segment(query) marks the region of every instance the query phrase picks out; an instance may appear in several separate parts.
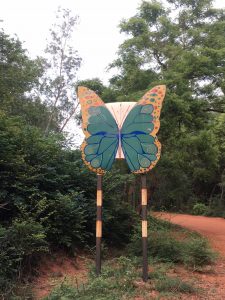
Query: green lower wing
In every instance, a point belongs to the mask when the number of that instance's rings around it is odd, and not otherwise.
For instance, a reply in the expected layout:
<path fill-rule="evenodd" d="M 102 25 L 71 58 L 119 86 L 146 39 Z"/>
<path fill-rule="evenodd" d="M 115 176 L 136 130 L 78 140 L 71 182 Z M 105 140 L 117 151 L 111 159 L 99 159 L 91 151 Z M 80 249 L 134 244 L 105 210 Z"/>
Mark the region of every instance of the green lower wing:
<path fill-rule="evenodd" d="M 131 171 L 133 172 L 137 172 L 141 170 L 149 169 L 152 163 L 157 160 L 157 154 L 159 150 L 155 142 L 155 137 L 151 136 L 151 133 L 154 128 L 152 113 L 153 111 L 153 105 L 136 105 L 130 112 L 127 117 L 122 127 L 121 132 L 121 144 L 125 158 Z"/>
<path fill-rule="evenodd" d="M 91 134 L 86 140 L 85 138 L 86 144 L 83 151 L 85 161 L 89 164 L 93 171 L 97 171 L 98 168 L 104 171 L 110 170 L 115 159 L 115 158 L 119 143 L 118 136 L 118 127 L 113 117 L 106 107 L 100 106 L 96 108 L 91 107 L 90 112 L 89 110 L 90 116 L 88 122 L 87 131 Z"/>

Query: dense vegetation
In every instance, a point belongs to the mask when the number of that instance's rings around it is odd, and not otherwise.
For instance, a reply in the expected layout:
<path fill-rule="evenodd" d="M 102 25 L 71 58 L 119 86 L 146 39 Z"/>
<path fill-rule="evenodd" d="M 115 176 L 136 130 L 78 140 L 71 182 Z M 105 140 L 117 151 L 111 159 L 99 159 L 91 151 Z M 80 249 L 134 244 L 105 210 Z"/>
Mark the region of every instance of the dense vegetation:
<path fill-rule="evenodd" d="M 117 60 L 110 65 L 118 68 L 118 75 L 112 78 L 108 87 L 104 86 L 99 79 L 89 79 L 80 83 L 95 90 L 105 102 L 138 100 L 150 87 L 162 83 L 167 85 L 167 94 L 162 114 L 161 130 L 159 136 L 163 149 L 161 160 L 157 166 L 148 176 L 149 196 L 150 204 L 153 208 L 225 216 L 225 101 L 224 97 L 225 89 L 224 77 L 225 73 L 224 57 L 225 53 L 225 11 L 221 9 L 213 9 L 209 0 L 188 1 L 168 0 L 171 10 L 156 1 L 149 2 L 145 1 L 141 4 L 136 15 L 120 24 L 121 31 L 128 34 L 127 40 L 120 46 Z M 80 67 L 80 57 L 70 49 L 64 65 L 65 70 L 53 79 L 49 78 L 47 72 L 51 66 L 50 62 L 41 58 L 31 60 L 20 41 L 1 31 L 0 36 L 0 241 L 0 291 L 4 294 L 10 293 L 14 282 L 32 271 L 40 255 L 53 249 L 62 248 L 74 253 L 77 247 L 89 248 L 94 246 L 94 231 L 96 184 L 96 177 L 83 166 L 79 150 L 71 148 L 70 139 L 62 130 L 76 110 L 67 97 L 66 88 L 76 89 L 73 73 Z M 139 177 L 129 174 L 126 164 L 122 162 L 116 162 L 113 170 L 104 177 L 104 242 L 112 246 L 120 247 L 129 243 L 135 254 L 138 249 L 136 227 L 139 209 Z M 180 246 L 169 239 L 167 247 L 174 247 L 172 251 L 184 263 Z M 52 55 L 54 63 L 58 54 L 54 52 L 56 39 L 51 42 L 48 48 L 48 55 Z M 69 21 L 68 33 L 76 22 L 76 18 Z M 150 249 L 155 253 L 160 253 L 156 238 L 155 247 Z M 53 90 L 59 93 L 54 95 Z"/>

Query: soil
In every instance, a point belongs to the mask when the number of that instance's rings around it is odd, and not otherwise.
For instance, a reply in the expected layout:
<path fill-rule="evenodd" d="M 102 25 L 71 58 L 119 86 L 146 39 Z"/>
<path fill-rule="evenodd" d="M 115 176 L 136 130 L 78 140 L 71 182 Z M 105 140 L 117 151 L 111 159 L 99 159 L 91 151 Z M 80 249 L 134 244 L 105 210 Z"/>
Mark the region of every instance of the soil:
<path fill-rule="evenodd" d="M 180 278 L 186 278 L 188 274 L 192 279 L 193 277 L 194 282 L 198 282 L 199 287 L 203 289 L 203 293 L 199 295 L 193 296 L 182 296 L 182 298 L 173 298 L 176 299 L 190 299 L 221 300 L 225 300 L 225 219 L 221 218 L 215 218 L 200 216 L 186 215 L 182 214 L 160 213 L 155 213 L 155 217 L 156 216 L 160 218 L 182 226 L 190 230 L 196 231 L 207 238 L 213 249 L 219 253 L 219 256 L 216 262 L 213 266 L 207 268 L 201 272 L 194 272 L 187 274 L 183 268 L 177 268 L 176 272 L 177 272 Z"/>
<path fill-rule="evenodd" d="M 32 293 L 35 300 L 43 299 L 45 297 L 51 292 L 53 288 L 63 282 L 67 282 L 71 284 L 79 289 L 86 282 L 88 270 L 87 266 L 90 260 L 86 255 L 76 255 L 76 257 L 70 257 L 62 252 L 58 252 L 53 255 L 48 255 L 42 258 L 39 264 L 39 267 L 37 271 L 38 275 L 33 282 L 32 287 Z"/>

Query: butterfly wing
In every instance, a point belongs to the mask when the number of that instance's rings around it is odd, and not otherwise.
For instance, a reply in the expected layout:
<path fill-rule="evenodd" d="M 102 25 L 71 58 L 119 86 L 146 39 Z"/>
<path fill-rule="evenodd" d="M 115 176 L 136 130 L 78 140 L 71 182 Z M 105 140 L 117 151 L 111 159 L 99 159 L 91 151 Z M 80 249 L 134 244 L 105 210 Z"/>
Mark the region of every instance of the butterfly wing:
<path fill-rule="evenodd" d="M 160 157 L 161 149 L 161 145 L 156 136 L 160 126 L 160 114 L 163 100 L 165 95 L 166 87 L 163 85 L 159 85 L 147 92 L 131 110 L 127 116 L 123 124 L 121 131 L 121 144 L 125 158 L 131 171 L 134 173 L 146 173 L 155 166 Z"/>
<path fill-rule="evenodd" d="M 89 89 L 84 87 L 78 87 L 78 97 L 81 105 L 81 109 L 83 122 L 82 128 L 85 135 L 85 139 L 81 146 L 82 156 L 84 163 L 93 171 L 99 174 L 104 174 L 106 170 L 110 170 L 115 158 L 119 143 L 118 132 L 119 132 L 117 124 L 109 110 L 106 107 L 104 103 L 96 93 Z"/>

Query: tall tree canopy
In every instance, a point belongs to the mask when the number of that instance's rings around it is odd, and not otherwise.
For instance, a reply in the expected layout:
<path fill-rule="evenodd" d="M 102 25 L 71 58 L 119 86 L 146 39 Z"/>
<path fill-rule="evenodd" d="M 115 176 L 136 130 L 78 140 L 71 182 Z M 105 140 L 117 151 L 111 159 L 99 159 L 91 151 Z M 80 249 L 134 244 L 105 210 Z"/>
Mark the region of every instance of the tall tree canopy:
<path fill-rule="evenodd" d="M 156 1 L 143 1 L 136 15 L 128 20 L 123 20 L 120 25 L 121 32 L 126 33 L 129 38 L 120 46 L 118 59 L 111 65 L 120 68 L 120 75 L 114 77 L 111 81 L 115 86 L 126 93 L 147 88 L 149 81 L 164 81 L 171 91 L 175 92 L 181 100 L 183 98 L 190 102 L 194 99 L 198 99 L 203 110 L 212 110 L 225 112 L 224 100 L 225 86 L 224 76 L 225 68 L 224 62 L 225 52 L 225 11 L 222 9 L 216 9 L 212 7 L 212 1 L 208 0 L 187 1 L 175 0 L 167 0 L 169 6 Z"/>
<path fill-rule="evenodd" d="M 40 59 L 30 59 L 27 52 L 18 38 L 9 36 L 2 30 L 0 33 L 0 110 L 12 116 L 20 116 L 27 124 L 34 125 L 44 130 L 47 125 L 47 120 L 49 112 L 45 104 L 37 97 L 32 92 L 33 90 L 38 88 L 40 78 L 43 74 L 43 68 Z M 58 127 L 56 123 L 52 121 L 51 129 L 55 129 Z"/>
<path fill-rule="evenodd" d="M 42 71 L 41 65 L 39 64 L 37 60 L 32 60 L 28 57 L 25 49 L 23 49 L 22 44 L 18 38 L 13 38 L 5 34 L 2 29 L 0 32 L 0 101 L 1 107 L 10 112 L 12 112 L 15 107 L 15 102 L 19 99 L 24 99 L 27 93 L 38 84 L 38 81 Z"/>
<path fill-rule="evenodd" d="M 123 95 L 118 99 L 138 98 L 139 92 L 157 84 L 162 83 L 167 85 L 167 95 L 162 114 L 160 138 L 163 143 L 163 152 L 161 161 L 156 169 L 150 175 L 154 191 L 157 187 L 157 200 L 164 204 L 180 207 L 185 203 L 192 201 L 208 201 L 216 191 L 220 194 L 219 187 L 224 169 L 224 153 L 221 153 L 220 140 L 216 127 L 223 122 L 219 115 L 225 113 L 225 91 L 224 87 L 225 81 L 225 10 L 213 8 L 211 0 L 168 0 L 162 3 L 154 1 L 143 1 L 136 15 L 127 20 L 123 20 L 120 24 L 120 30 L 127 35 L 127 39 L 120 45 L 117 58 L 110 66 L 119 69 L 119 73 L 110 80 L 112 86 Z"/>

